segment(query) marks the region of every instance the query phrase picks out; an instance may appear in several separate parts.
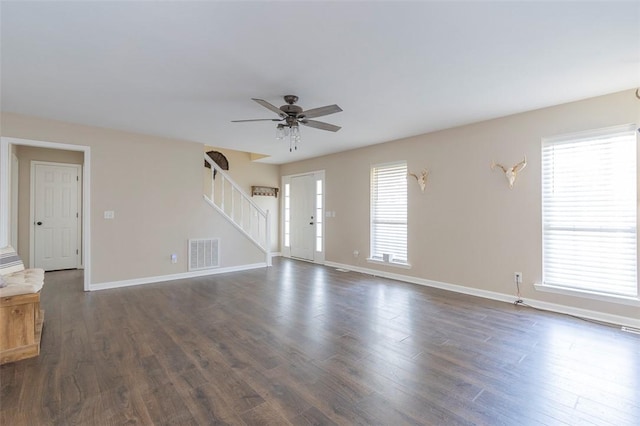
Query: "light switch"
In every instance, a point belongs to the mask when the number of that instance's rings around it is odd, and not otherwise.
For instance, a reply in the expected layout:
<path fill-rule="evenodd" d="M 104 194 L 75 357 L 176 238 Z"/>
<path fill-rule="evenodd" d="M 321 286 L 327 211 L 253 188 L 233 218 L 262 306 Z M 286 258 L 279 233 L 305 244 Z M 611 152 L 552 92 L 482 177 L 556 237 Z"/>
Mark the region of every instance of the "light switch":
<path fill-rule="evenodd" d="M 114 211 L 104 211 L 104 219 L 114 219 Z"/>

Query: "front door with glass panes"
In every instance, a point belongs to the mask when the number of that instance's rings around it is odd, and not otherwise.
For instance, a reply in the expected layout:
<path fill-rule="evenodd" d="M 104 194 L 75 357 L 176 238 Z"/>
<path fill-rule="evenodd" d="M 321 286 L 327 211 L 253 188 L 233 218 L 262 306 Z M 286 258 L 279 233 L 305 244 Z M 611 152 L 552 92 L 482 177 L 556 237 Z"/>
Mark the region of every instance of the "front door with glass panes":
<path fill-rule="evenodd" d="M 323 234 L 324 230 L 323 209 L 323 189 L 324 173 L 320 172 L 283 177 L 284 193 L 284 255 L 310 261 L 324 261 Z"/>

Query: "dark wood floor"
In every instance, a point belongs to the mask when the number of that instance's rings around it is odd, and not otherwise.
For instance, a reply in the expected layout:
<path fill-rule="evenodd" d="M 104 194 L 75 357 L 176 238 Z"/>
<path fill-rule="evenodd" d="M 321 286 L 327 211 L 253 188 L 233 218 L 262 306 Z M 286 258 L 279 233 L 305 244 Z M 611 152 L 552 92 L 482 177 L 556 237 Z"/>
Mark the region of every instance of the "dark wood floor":
<path fill-rule="evenodd" d="M 1 425 L 79 424 L 90 425 L 150 424 L 397 425 L 414 424 L 437 425 L 477 424 L 484 425 L 638 425 L 640 417 L 640 336 L 573 318 L 515 306 L 296 261 L 280 259 L 271 268 L 166 283 L 88 293 L 82 291 L 81 271 L 48 272 L 41 300 L 46 312 L 41 357 L 1 366 Z"/>

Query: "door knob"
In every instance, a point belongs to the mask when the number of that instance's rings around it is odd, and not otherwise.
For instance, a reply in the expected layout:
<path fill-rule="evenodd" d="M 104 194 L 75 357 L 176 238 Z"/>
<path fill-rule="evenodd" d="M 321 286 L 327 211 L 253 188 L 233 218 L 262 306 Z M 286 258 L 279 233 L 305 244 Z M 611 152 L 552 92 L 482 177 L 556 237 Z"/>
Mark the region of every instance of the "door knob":
<path fill-rule="evenodd" d="M 312 225 L 315 223 L 313 222 L 308 223 L 311 225 Z"/>
<path fill-rule="evenodd" d="M 43 222 L 39 221 L 35 224 L 40 225 L 42 225 Z"/>

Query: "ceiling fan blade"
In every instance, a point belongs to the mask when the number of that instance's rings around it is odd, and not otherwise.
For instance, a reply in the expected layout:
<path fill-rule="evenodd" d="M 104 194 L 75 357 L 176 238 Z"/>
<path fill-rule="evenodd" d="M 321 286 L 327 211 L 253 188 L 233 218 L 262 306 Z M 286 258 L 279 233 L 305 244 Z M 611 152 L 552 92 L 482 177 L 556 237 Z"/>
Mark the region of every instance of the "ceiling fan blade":
<path fill-rule="evenodd" d="M 244 120 L 233 120 L 230 122 L 246 122 L 263 121 L 280 121 L 283 119 L 246 119 Z"/>
<path fill-rule="evenodd" d="M 310 120 L 304 119 L 299 121 L 300 123 L 309 127 L 317 128 L 318 129 L 336 132 L 341 129 L 341 127 L 327 123 L 314 120 Z"/>
<path fill-rule="evenodd" d="M 312 109 L 302 112 L 300 115 L 306 118 L 311 118 L 323 116 L 343 111 L 338 105 L 334 104 L 335 105 L 330 105 L 322 107 Z"/>
<path fill-rule="evenodd" d="M 274 112 L 279 115 L 279 116 L 284 118 L 287 114 L 280 110 L 279 108 L 264 100 L 255 98 L 252 98 L 252 100 L 258 103 L 264 107 Z"/>

